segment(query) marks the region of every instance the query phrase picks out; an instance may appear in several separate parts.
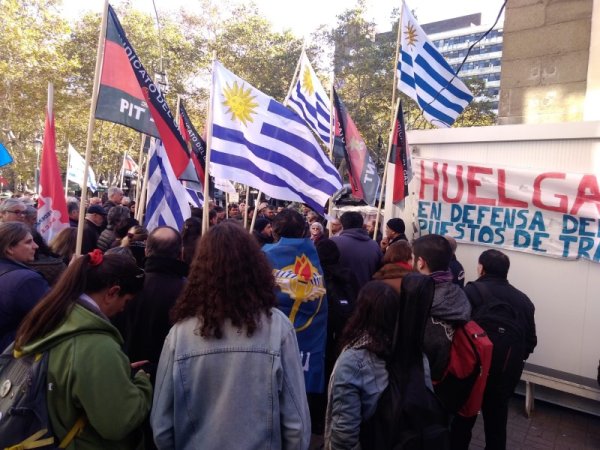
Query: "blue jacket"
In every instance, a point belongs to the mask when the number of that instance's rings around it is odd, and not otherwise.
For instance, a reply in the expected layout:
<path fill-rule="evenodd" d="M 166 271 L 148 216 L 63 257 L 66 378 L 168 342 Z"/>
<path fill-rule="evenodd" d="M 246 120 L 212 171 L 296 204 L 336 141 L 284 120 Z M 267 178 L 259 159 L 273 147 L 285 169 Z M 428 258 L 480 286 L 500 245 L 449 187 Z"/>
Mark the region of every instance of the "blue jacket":
<path fill-rule="evenodd" d="M 307 449 L 311 438 L 310 420 L 296 336 L 292 325 L 282 312 L 273 307 L 271 318 L 262 317 L 260 325 L 252 336 L 248 337 L 245 331 L 233 327 L 228 319 L 224 322 L 222 339 L 204 338 L 197 333 L 198 319 L 190 318 L 176 324 L 167 336 L 159 362 L 151 421 L 155 442 L 159 450 L 234 449 Z"/>
<path fill-rule="evenodd" d="M 325 428 L 325 449 L 329 450 L 342 449 L 346 450 L 359 449 L 360 424 L 375 413 L 379 398 L 388 384 L 388 375 L 385 362 L 368 350 L 351 348 L 343 351 L 337 361 L 329 382 L 328 401 Z"/>
<path fill-rule="evenodd" d="M 10 259 L 0 258 L 0 352 L 4 350 L 15 338 L 16 331 L 20 323 L 25 316 L 37 303 L 46 293 L 49 289 L 48 283 L 40 274 L 24 265 Z"/>
<path fill-rule="evenodd" d="M 331 238 L 336 244 L 340 253 L 340 257 L 339 262 L 342 267 L 346 267 L 354 272 L 361 287 L 369 281 L 370 281 L 373 275 L 381 266 L 383 255 L 381 250 L 377 242 L 370 238 L 366 230 L 357 228 L 342 231 L 340 235 Z"/>

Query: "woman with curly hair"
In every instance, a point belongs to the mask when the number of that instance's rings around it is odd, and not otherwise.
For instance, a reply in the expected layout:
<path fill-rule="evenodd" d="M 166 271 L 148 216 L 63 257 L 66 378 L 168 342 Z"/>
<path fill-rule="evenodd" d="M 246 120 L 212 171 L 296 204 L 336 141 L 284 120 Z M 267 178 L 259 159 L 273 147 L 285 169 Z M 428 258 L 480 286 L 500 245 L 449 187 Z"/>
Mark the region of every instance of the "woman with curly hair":
<path fill-rule="evenodd" d="M 226 221 L 213 227 L 203 235 L 198 246 L 187 284 L 172 311 L 174 325 L 166 339 L 159 362 L 151 421 L 156 445 L 159 449 L 284 448 L 307 449 L 310 438 L 310 424 L 303 377 L 295 331 L 286 316 L 276 308 L 275 285 L 270 265 L 255 239 L 236 222 Z"/>

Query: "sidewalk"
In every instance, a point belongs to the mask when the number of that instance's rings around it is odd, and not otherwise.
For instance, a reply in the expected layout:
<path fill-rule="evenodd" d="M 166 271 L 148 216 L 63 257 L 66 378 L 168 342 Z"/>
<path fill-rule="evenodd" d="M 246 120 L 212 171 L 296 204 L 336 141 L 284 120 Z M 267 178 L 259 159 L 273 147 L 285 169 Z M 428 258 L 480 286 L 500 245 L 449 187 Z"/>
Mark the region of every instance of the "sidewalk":
<path fill-rule="evenodd" d="M 536 400 L 535 408 L 530 419 L 526 418 L 524 412 L 524 400 L 522 396 L 515 395 L 511 401 L 510 405 L 507 432 L 507 450 L 554 449 L 600 449 L 600 417 L 595 416 Z M 485 443 L 482 418 L 479 417 L 473 431 L 473 438 L 469 449 L 473 450 L 485 449 Z"/>

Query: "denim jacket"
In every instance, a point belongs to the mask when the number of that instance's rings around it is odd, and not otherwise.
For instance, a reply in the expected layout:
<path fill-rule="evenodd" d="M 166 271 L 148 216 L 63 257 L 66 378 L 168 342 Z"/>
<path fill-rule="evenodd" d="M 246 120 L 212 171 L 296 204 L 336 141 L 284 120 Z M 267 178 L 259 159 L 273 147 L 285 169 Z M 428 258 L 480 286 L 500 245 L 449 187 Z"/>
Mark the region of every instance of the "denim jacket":
<path fill-rule="evenodd" d="M 387 386 L 388 378 L 385 362 L 369 351 L 363 348 L 359 349 L 350 348 L 343 351 L 337 361 L 329 382 L 328 400 L 325 429 L 325 450 L 344 449 L 348 450 L 360 449 L 359 439 L 361 423 L 375 413 L 379 398 Z"/>
<path fill-rule="evenodd" d="M 206 339 L 199 335 L 197 318 L 191 318 L 176 324 L 167 336 L 159 362 L 151 420 L 156 445 L 160 450 L 175 449 L 307 449 L 311 437 L 310 421 L 296 336 L 291 324 L 283 313 L 273 307 L 271 319 L 263 315 L 259 326 L 252 336 L 248 337 L 246 331 L 235 328 L 227 319 L 223 326 L 223 337 Z"/>

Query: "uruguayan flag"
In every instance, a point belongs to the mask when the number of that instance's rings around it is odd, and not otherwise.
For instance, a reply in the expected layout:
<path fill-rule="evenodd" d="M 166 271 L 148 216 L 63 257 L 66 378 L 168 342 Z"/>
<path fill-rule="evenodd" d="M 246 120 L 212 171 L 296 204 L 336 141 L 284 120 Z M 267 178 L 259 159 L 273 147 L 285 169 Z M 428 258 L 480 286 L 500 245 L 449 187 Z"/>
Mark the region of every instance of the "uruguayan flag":
<path fill-rule="evenodd" d="M 184 221 L 190 217 L 191 213 L 186 190 L 174 174 L 162 142 L 154 138 L 150 148 L 148 191 L 145 226 L 150 231 L 159 226 L 168 225 L 178 230 L 182 229 Z"/>
<path fill-rule="evenodd" d="M 289 97 L 287 98 L 285 103 L 300 115 L 312 129 L 322 140 L 328 146 L 330 142 L 331 118 L 331 108 L 329 99 L 321 83 L 317 77 L 303 49 L 300 59 L 300 66 L 297 80 Z"/>
<path fill-rule="evenodd" d="M 337 171 L 329 159 L 324 154 L 314 136 L 299 116 L 224 68 L 219 62 L 215 62 L 213 69 L 213 115 L 210 165 L 211 173 L 214 177 L 231 180 L 251 186 L 274 198 L 305 203 L 320 212 L 331 195 L 341 188 L 341 181 Z"/>
<path fill-rule="evenodd" d="M 470 102 L 473 97 L 470 91 L 456 75 L 451 67 L 433 45 L 412 15 L 407 5 L 403 2 L 401 38 L 401 50 L 398 65 L 398 88 L 418 103 L 421 108 L 426 119 L 433 125 L 439 127 L 450 127 Z"/>

